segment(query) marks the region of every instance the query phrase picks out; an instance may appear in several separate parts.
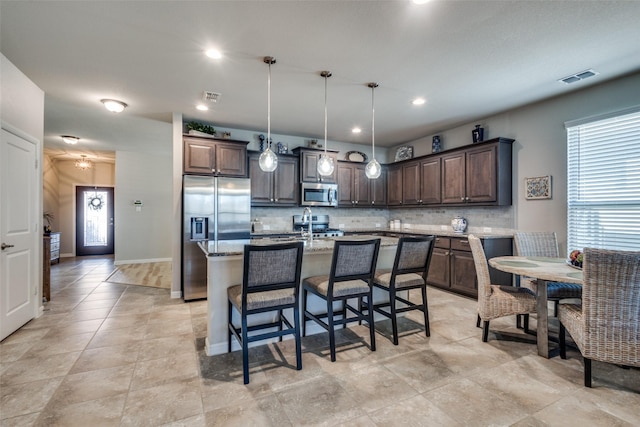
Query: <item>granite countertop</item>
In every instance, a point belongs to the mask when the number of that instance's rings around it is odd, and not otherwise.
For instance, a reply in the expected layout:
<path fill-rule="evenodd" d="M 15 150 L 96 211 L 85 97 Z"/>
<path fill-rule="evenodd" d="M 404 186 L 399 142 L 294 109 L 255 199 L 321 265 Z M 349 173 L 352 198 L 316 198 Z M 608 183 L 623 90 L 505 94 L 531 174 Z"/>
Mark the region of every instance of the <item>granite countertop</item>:
<path fill-rule="evenodd" d="M 305 240 L 304 253 L 333 251 L 334 241 L 342 239 L 349 240 L 364 240 L 372 238 L 381 238 L 381 247 L 397 245 L 398 239 L 393 237 L 387 237 L 368 235 L 361 235 L 357 236 L 332 237 L 328 238 L 316 238 L 310 243 Z M 242 255 L 244 251 L 244 247 L 248 242 L 218 242 L 216 247 L 215 242 L 211 241 L 198 242 L 198 244 L 207 256 L 225 256 Z M 265 245 L 292 242 L 302 240 L 297 238 L 263 238 L 250 241 L 251 244 L 260 245 Z M 296 236 L 300 235 L 296 233 Z"/>
<path fill-rule="evenodd" d="M 428 228 L 403 227 L 399 229 L 383 228 L 346 228 L 342 230 L 346 233 L 398 233 L 420 235 L 434 235 L 448 237 L 460 237 L 465 238 L 472 234 L 479 238 L 488 239 L 495 238 L 513 238 L 513 230 L 499 229 L 494 230 L 485 228 L 480 229 L 476 228 L 472 228 L 464 233 L 456 233 L 447 226 Z M 300 236 L 300 232 L 270 230 L 252 233 L 252 238 L 257 238 L 275 236 Z"/>

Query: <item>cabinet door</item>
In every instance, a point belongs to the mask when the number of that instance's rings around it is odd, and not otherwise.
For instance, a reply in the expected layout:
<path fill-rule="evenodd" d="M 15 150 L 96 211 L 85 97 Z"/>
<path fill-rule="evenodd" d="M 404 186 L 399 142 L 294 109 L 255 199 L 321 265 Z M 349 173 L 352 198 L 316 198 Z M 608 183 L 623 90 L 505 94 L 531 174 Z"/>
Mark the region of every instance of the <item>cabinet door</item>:
<path fill-rule="evenodd" d="M 472 253 L 470 252 L 455 250 L 451 250 L 451 289 L 470 296 L 477 296 L 477 280 L 474 261 Z"/>
<path fill-rule="evenodd" d="M 427 282 L 432 285 L 447 289 L 449 288 L 450 262 L 449 249 L 434 247 L 430 264 L 427 277 Z"/>
<path fill-rule="evenodd" d="M 386 198 L 387 182 L 387 170 L 383 167 L 380 177 L 376 179 L 369 180 L 369 185 L 370 205 L 380 206 L 384 206 L 387 202 Z"/>
<path fill-rule="evenodd" d="M 389 167 L 387 175 L 387 204 L 390 206 L 397 206 L 402 205 L 402 192 L 403 188 L 402 177 L 402 168 L 397 166 L 392 166 L 394 167 Z"/>
<path fill-rule="evenodd" d="M 365 173 L 365 165 L 353 165 L 355 190 L 354 196 L 355 206 L 368 206 L 370 203 L 369 180 Z"/>
<path fill-rule="evenodd" d="M 465 187 L 466 181 L 465 152 L 460 152 L 448 155 L 442 157 L 442 203 L 460 204 L 465 202 Z"/>
<path fill-rule="evenodd" d="M 441 158 L 431 158 L 420 162 L 420 174 L 421 178 L 420 185 L 420 204 L 440 204 L 442 200 L 441 193 Z"/>
<path fill-rule="evenodd" d="M 420 166 L 418 161 L 403 164 L 402 171 L 402 200 L 404 205 L 415 205 L 420 204 Z"/>
<path fill-rule="evenodd" d="M 265 172 L 260 169 L 259 164 L 259 155 L 252 155 L 249 159 L 249 165 L 251 188 L 251 204 L 257 206 L 262 206 L 269 205 L 274 201 L 273 186 L 274 172 Z"/>
<path fill-rule="evenodd" d="M 337 155 L 333 153 L 327 153 L 333 159 L 336 166 L 332 175 L 328 176 L 322 176 L 317 173 L 317 164 L 320 154 L 313 152 L 302 152 L 301 159 L 302 164 L 301 167 L 301 181 L 306 182 L 312 182 L 335 183 L 337 182 L 337 171 L 338 167 L 337 162 Z"/>
<path fill-rule="evenodd" d="M 355 171 L 351 164 L 342 163 L 338 163 L 337 167 L 338 183 L 338 205 L 345 207 L 350 207 L 354 204 L 355 184 L 355 179 L 354 177 Z"/>
<path fill-rule="evenodd" d="M 190 173 L 206 175 L 210 175 L 215 173 L 216 155 L 216 151 L 215 144 L 211 142 L 185 138 L 184 141 L 183 165 L 184 173 Z"/>
<path fill-rule="evenodd" d="M 225 143 L 216 143 L 216 169 L 215 173 L 218 175 L 244 177 L 247 175 L 247 160 L 246 147 L 240 145 Z"/>
<path fill-rule="evenodd" d="M 466 166 L 466 201 L 470 203 L 489 202 L 493 202 L 497 200 L 497 166 L 496 145 L 474 149 L 467 151 Z"/>
<path fill-rule="evenodd" d="M 294 206 L 298 204 L 299 187 L 298 180 L 298 162 L 296 158 L 279 156 L 278 166 L 275 172 L 273 186 L 273 191 L 274 203 L 281 205 L 292 205 Z"/>

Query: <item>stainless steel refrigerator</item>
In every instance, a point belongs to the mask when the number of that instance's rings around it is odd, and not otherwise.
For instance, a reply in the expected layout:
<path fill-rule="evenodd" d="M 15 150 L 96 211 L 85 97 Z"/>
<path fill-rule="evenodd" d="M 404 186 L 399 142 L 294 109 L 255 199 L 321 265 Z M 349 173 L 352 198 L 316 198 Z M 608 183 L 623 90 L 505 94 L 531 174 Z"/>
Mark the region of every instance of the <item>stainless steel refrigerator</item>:
<path fill-rule="evenodd" d="M 217 247 L 217 242 L 230 240 L 241 241 L 248 243 L 250 238 L 250 180 L 243 178 L 223 178 L 183 175 L 182 277 L 182 294 L 185 301 L 207 298 L 207 259 L 203 251 L 198 245 L 198 241 L 213 241 Z"/>

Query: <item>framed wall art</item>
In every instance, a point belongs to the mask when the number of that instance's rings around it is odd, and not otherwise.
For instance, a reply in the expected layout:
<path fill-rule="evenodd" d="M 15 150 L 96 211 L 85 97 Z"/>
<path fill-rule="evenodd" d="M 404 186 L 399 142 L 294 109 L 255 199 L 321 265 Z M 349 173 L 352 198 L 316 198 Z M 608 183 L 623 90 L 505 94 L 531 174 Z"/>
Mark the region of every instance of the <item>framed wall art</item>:
<path fill-rule="evenodd" d="M 525 178 L 525 197 L 527 200 L 548 199 L 552 199 L 551 175 L 546 176 L 538 177 Z"/>

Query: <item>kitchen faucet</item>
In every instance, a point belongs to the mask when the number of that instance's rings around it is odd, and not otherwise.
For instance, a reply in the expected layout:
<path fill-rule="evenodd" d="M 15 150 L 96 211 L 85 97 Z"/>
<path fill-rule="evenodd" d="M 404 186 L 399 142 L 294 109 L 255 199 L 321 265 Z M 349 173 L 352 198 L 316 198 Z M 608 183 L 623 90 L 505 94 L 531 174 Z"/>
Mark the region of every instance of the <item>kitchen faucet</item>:
<path fill-rule="evenodd" d="M 306 222 L 308 217 L 308 235 L 305 235 L 304 230 L 303 228 L 302 230 L 302 235 L 303 237 L 307 237 L 309 243 L 313 242 L 312 221 L 312 212 L 310 207 L 305 207 L 303 211 L 302 218 L 302 223 Z"/>

